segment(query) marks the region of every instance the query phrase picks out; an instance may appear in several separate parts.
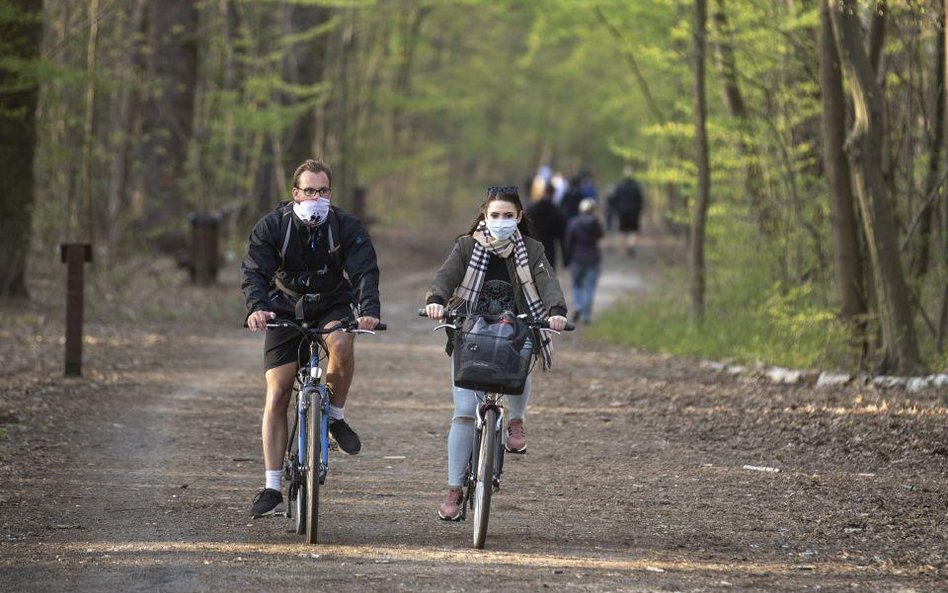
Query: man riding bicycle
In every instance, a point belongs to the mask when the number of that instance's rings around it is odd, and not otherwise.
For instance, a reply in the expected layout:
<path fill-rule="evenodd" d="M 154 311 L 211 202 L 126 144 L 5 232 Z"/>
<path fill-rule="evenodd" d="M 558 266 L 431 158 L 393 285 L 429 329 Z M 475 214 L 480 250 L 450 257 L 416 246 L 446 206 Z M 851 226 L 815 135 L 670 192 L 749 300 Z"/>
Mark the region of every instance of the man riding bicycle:
<path fill-rule="evenodd" d="M 356 318 L 360 329 L 374 330 L 380 319 L 379 272 L 375 250 L 366 230 L 357 218 L 331 203 L 331 169 L 322 160 L 309 159 L 299 166 L 293 176 L 292 201 L 282 204 L 257 222 L 250 235 L 247 253 L 241 265 L 243 291 L 249 313 L 246 322 L 251 331 L 265 330 L 267 321 L 277 318 L 304 320 L 324 328 Z M 271 516 L 282 502 L 282 471 L 284 450 L 287 439 L 287 410 L 298 368 L 301 348 L 305 348 L 304 338 L 293 329 L 267 330 L 264 349 L 266 400 L 262 422 L 262 440 L 266 477 L 265 488 L 258 493 L 252 502 L 251 517 Z M 344 419 L 344 409 L 354 371 L 353 333 L 334 332 L 325 336 L 324 341 L 328 355 L 326 382 L 330 390 L 329 431 L 344 452 L 354 455 L 361 450 L 361 440 Z"/>

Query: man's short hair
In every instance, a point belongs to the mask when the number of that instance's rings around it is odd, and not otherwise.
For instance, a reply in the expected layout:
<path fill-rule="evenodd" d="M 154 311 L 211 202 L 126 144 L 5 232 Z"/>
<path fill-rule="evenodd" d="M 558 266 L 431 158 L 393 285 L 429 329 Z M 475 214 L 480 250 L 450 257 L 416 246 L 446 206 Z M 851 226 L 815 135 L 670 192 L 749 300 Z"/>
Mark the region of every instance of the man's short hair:
<path fill-rule="evenodd" d="M 332 185 L 332 176 L 331 169 L 323 160 L 316 158 L 318 159 L 309 159 L 303 162 L 295 171 L 292 181 L 292 186 L 297 189 L 299 182 L 299 180 L 303 172 L 308 171 L 315 173 L 322 172 L 326 174 L 329 181 L 330 189 Z"/>

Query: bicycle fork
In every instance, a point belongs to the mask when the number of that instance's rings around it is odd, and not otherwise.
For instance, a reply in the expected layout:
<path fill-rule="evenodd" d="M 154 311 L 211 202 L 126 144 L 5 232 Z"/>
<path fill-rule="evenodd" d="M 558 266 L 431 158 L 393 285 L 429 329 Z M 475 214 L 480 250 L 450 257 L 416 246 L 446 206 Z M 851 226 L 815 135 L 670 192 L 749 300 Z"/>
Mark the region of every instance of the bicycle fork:
<path fill-rule="evenodd" d="M 503 466 L 503 442 L 504 408 L 493 401 L 477 406 L 475 427 L 478 438 L 476 438 L 474 451 L 475 461 L 473 465 L 476 469 L 476 458 L 480 443 L 480 439 L 485 437 L 497 439 L 494 451 L 492 485 L 495 492 L 499 490 Z M 484 415 L 488 409 L 494 409 L 497 413 L 495 427 L 484 430 Z"/>
<path fill-rule="evenodd" d="M 303 467 L 305 447 L 306 443 L 308 410 L 312 404 L 321 407 L 319 436 L 320 440 L 320 458 L 317 468 L 304 467 L 307 472 L 314 469 L 318 472 L 319 484 L 324 483 L 328 470 L 328 452 L 329 448 L 328 425 L 329 398 L 326 388 L 321 385 L 310 385 L 305 387 L 299 399 L 298 410 L 298 416 L 299 430 L 297 434 L 299 457 L 297 461 Z"/>

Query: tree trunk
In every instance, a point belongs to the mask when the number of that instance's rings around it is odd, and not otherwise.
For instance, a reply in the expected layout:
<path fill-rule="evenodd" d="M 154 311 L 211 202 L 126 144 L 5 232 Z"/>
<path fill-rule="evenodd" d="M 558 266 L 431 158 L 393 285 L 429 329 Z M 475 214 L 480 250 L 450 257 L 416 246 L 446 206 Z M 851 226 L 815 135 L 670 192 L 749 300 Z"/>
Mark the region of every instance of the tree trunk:
<path fill-rule="evenodd" d="M 834 246 L 834 263 L 837 295 L 841 318 L 853 328 L 858 330 L 857 339 L 864 344 L 864 319 L 866 307 L 863 291 L 862 264 L 859 252 L 858 228 L 852 191 L 850 171 L 844 148 L 846 113 L 841 70 L 830 18 L 828 0 L 821 0 L 820 10 L 821 22 L 820 34 L 823 125 L 824 169 L 830 193 L 831 228 Z"/>
<path fill-rule="evenodd" d="M 147 227 L 156 234 L 172 237 L 183 232 L 184 217 L 188 204 L 180 183 L 184 176 L 186 155 L 192 132 L 198 62 L 197 41 L 198 19 L 197 0 L 166 0 L 149 4 L 148 25 L 150 51 L 147 81 L 152 84 L 144 113 L 143 130 L 144 142 L 139 179 L 139 191 L 146 201 L 143 206 L 147 214 Z"/>
<path fill-rule="evenodd" d="M 899 255 L 894 213 L 882 174 L 882 148 L 886 139 L 884 115 L 884 98 L 866 49 L 857 13 L 856 0 L 831 0 L 831 17 L 841 63 L 847 75 L 855 112 L 854 122 L 846 146 L 855 179 L 857 195 L 873 272 L 884 352 L 879 369 L 882 373 L 917 374 L 924 371 L 913 321 L 913 308 Z"/>
<path fill-rule="evenodd" d="M 86 50 L 86 81 L 81 160 L 78 183 L 79 193 L 84 216 L 80 217 L 82 222 L 78 228 L 85 228 L 85 232 L 80 234 L 83 239 L 91 244 L 95 244 L 95 229 L 96 221 L 93 191 L 92 169 L 93 165 L 93 148 L 95 137 L 95 105 L 96 97 L 95 74 L 97 66 L 97 55 L 99 24 L 99 0 L 89 0 L 89 31 Z"/>
<path fill-rule="evenodd" d="M 910 268 L 914 277 L 923 276 L 929 272 L 933 222 L 935 215 L 937 202 L 929 199 L 933 192 L 939 191 L 941 196 L 946 194 L 940 175 L 944 166 L 942 159 L 945 129 L 944 123 L 945 109 L 945 78 L 946 58 L 945 17 L 944 10 L 938 19 L 939 35 L 937 39 L 933 92 L 934 96 L 934 112 L 929 141 L 928 169 L 925 189 L 925 200 L 918 215 L 918 222 L 912 243 Z M 947 7 L 948 2 L 943 2 Z"/>
<path fill-rule="evenodd" d="M 393 148 L 396 154 L 402 152 L 409 138 L 407 132 L 409 128 L 408 116 L 403 106 L 412 95 L 411 76 L 414 59 L 420 36 L 420 30 L 424 20 L 431 10 L 431 7 L 413 7 L 404 17 L 399 28 L 399 51 L 397 68 L 393 83 L 395 95 L 401 98 L 392 109 Z"/>
<path fill-rule="evenodd" d="M 886 0 L 877 0 L 870 19 L 869 34 L 867 49 L 870 63 L 874 72 L 878 75 L 880 71 L 881 65 L 882 52 L 885 36 L 885 28 L 888 10 Z M 881 85 L 883 81 L 877 77 Z"/>
<path fill-rule="evenodd" d="M 705 61 L 707 9 L 706 0 L 695 0 L 694 41 L 694 107 L 695 145 L 698 173 L 698 179 L 696 197 L 693 207 L 691 233 L 691 293 L 693 312 L 699 322 L 703 320 L 705 311 L 705 292 L 706 276 L 704 250 L 706 221 L 710 198 L 710 174 L 708 142 L 706 128 Z"/>
<path fill-rule="evenodd" d="M 4 256 L 0 259 L 0 299 L 28 298 L 25 276 L 31 233 L 34 196 L 34 176 L 33 165 L 36 140 L 36 126 L 35 113 L 38 97 L 38 89 L 31 76 L 21 76 L 21 71 L 0 64 L 0 88 L 6 89 L 0 95 L 0 175 L 3 181 L 0 185 L 0 248 Z M 32 63 L 39 58 L 42 29 L 40 19 L 36 17 L 42 10 L 42 0 L 12 0 L 0 20 L 1 64 L 23 62 Z"/>
<path fill-rule="evenodd" d="M 317 38 L 308 40 L 287 50 L 283 65 L 284 79 L 296 85 L 311 86 L 324 79 L 327 54 L 326 34 Z M 284 152 L 282 156 L 284 177 L 288 181 L 298 165 L 308 158 L 313 158 L 317 123 L 315 105 L 306 111 L 295 124 L 289 127 L 284 143 Z M 299 35 L 326 22 L 331 17 L 331 9 L 319 6 L 297 5 L 289 7 L 288 35 Z M 282 98 L 285 104 L 291 104 L 295 102 L 293 97 L 286 95 Z"/>
<path fill-rule="evenodd" d="M 111 156 L 107 191 L 105 221 L 105 240 L 109 258 L 113 255 L 122 231 L 120 218 L 125 209 L 128 199 L 128 173 L 131 156 L 133 121 L 133 104 L 138 93 L 133 88 L 135 77 L 130 74 L 129 79 L 121 81 L 118 93 L 113 96 L 113 105 L 110 111 L 113 115 L 111 136 L 113 140 L 110 147 Z M 136 0 L 133 5 L 127 23 L 117 29 L 118 43 L 123 43 L 141 33 L 143 25 L 145 0 Z M 128 43 L 117 66 L 121 71 L 140 74 L 142 67 L 142 56 L 132 43 Z"/>
<path fill-rule="evenodd" d="M 760 163 L 759 152 L 753 137 L 750 124 L 751 118 L 745 103 L 739 82 L 737 65 L 731 40 L 732 34 L 726 13 L 725 0 L 716 0 L 712 21 L 717 33 L 716 54 L 717 68 L 721 79 L 723 99 L 730 115 L 737 121 L 740 137 L 737 148 L 743 162 L 744 174 L 744 188 L 752 214 L 757 221 L 758 227 L 764 235 L 773 236 L 777 231 L 777 216 L 770 204 L 765 190 L 764 175 Z"/>

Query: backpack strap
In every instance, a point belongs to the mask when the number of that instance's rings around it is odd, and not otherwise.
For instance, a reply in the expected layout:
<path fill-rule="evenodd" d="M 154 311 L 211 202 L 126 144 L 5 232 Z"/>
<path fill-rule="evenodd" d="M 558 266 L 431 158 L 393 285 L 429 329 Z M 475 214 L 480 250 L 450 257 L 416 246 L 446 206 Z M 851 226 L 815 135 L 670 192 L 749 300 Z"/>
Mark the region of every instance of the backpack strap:
<path fill-rule="evenodd" d="M 338 217 L 334 209 L 330 206 L 327 229 L 328 249 L 331 263 L 334 269 L 339 270 L 343 270 L 342 254 L 341 243 L 337 243 L 337 237 L 340 237 L 340 225 Z M 284 208 L 281 223 L 285 228 L 283 232 L 284 237 L 280 253 L 281 261 L 281 270 L 285 265 L 285 257 L 294 225 L 292 219 L 293 213 L 292 206 L 288 204 Z"/>
<path fill-rule="evenodd" d="M 343 270 L 341 243 L 337 245 L 336 238 L 340 236 L 340 226 L 338 216 L 331 206 L 328 216 L 327 236 L 330 259 L 335 270 Z"/>

